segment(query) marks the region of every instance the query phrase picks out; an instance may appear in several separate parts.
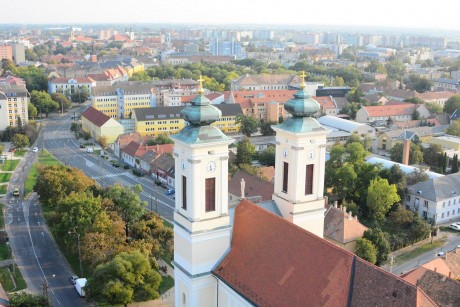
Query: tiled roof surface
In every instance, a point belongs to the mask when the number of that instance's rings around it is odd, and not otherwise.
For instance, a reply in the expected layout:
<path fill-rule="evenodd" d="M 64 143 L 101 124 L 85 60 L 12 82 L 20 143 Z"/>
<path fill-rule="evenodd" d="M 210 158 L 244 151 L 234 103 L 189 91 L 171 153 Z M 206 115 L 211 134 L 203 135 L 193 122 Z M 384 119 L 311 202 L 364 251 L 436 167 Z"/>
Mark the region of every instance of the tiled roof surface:
<path fill-rule="evenodd" d="M 254 305 L 265 306 L 416 306 L 418 301 L 429 302 L 425 306 L 435 306 L 426 298 L 420 298 L 416 287 L 394 275 L 390 274 L 317 236 L 274 214 L 243 199 L 236 209 L 231 247 L 229 252 L 213 271 L 214 275 L 224 282 Z"/>
<path fill-rule="evenodd" d="M 139 133 L 135 132 L 131 132 L 133 133 L 128 133 L 119 135 L 117 139 L 116 143 L 118 143 L 120 148 L 121 149 L 128 145 L 129 143 L 133 141 L 137 143 L 142 143 L 142 138 Z"/>
<path fill-rule="evenodd" d="M 412 104 L 408 104 L 392 105 L 387 104 L 383 106 L 365 106 L 363 107 L 371 117 L 395 116 L 408 115 L 412 115 L 416 109 L 418 105 Z"/>
<path fill-rule="evenodd" d="M 416 285 L 424 291 L 437 305 L 442 306 L 460 306 L 460 282 L 450 278 L 446 278 L 444 275 L 428 270 L 421 277 L 417 282 Z"/>
<path fill-rule="evenodd" d="M 131 141 L 128 145 L 124 147 L 121 151 L 130 156 L 134 157 L 137 151 L 141 145 L 138 143 L 134 141 Z"/>
<path fill-rule="evenodd" d="M 294 74 L 262 74 L 258 75 L 250 75 L 244 76 L 238 80 L 238 84 L 241 85 L 268 84 L 291 84 L 296 85 L 300 84 L 300 77 Z"/>
<path fill-rule="evenodd" d="M 432 92 L 416 93 L 415 96 L 416 97 L 426 101 L 437 100 L 443 100 L 448 99 L 456 94 L 455 92 L 443 91 L 439 92 Z"/>
<path fill-rule="evenodd" d="M 429 200 L 436 201 L 440 201 L 444 199 L 448 199 L 460 195 L 460 173 L 451 174 L 437 178 L 432 179 L 418 183 L 408 187 L 409 193 L 414 194 L 418 193 L 422 197 Z"/>
<path fill-rule="evenodd" d="M 105 124 L 109 119 L 110 121 L 110 117 L 99 111 L 91 106 L 83 112 L 81 116 L 85 118 L 92 123 L 98 127 L 100 127 Z"/>
<path fill-rule="evenodd" d="M 362 237 L 367 228 L 363 225 L 354 217 L 349 220 L 348 214 L 341 209 L 332 207 L 327 211 L 324 221 L 324 237 L 327 237 L 343 244 L 354 241 Z"/>
<path fill-rule="evenodd" d="M 245 197 L 261 196 L 262 201 L 271 200 L 274 189 L 274 183 L 266 181 L 254 175 L 249 174 L 242 170 L 238 170 L 237 172 L 229 182 L 228 187 L 229 193 L 239 196 L 241 196 L 241 179 L 245 179 Z"/>

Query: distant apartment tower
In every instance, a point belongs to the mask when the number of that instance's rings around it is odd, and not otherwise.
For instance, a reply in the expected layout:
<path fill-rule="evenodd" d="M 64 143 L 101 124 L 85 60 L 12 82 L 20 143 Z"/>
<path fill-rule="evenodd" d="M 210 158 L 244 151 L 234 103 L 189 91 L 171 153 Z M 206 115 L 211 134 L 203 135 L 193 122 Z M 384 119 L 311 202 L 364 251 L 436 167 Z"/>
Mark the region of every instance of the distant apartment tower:
<path fill-rule="evenodd" d="M 25 62 L 25 48 L 24 44 L 14 44 L 12 47 L 12 53 L 13 61 L 17 64 L 19 64 Z"/>
<path fill-rule="evenodd" d="M 21 120 L 22 125 L 28 124 L 28 102 L 30 102 L 30 96 L 25 86 L 18 85 L 0 84 L 0 131 L 4 131 L 8 126 L 12 127 L 16 127 L 19 123 L 18 116 Z"/>
<path fill-rule="evenodd" d="M 13 61 L 13 55 L 12 46 L 10 45 L 0 45 L 0 60 L 5 59 L 12 61 Z"/>
<path fill-rule="evenodd" d="M 220 41 L 218 40 L 220 39 L 216 38 L 210 42 L 209 46 L 209 50 L 213 55 L 234 56 L 238 59 L 246 58 L 246 55 L 241 44 L 241 43 L 238 42 L 234 40 L 230 41 Z"/>
<path fill-rule="evenodd" d="M 274 38 L 274 31 L 270 30 L 257 30 L 253 32 L 253 39 L 256 40 L 270 40 Z"/>

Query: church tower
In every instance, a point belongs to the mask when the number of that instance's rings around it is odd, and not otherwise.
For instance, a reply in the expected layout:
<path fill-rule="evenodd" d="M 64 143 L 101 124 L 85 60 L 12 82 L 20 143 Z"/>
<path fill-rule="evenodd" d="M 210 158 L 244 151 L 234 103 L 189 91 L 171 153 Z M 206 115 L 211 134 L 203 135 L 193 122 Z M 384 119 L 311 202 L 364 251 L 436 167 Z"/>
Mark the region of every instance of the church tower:
<path fill-rule="evenodd" d="M 305 89 L 304 72 L 302 76 L 301 90 L 295 93 L 294 98 L 285 103 L 285 110 L 292 115 L 281 124 L 272 127 L 276 133 L 276 146 L 275 179 L 274 193 L 272 197 L 284 218 L 305 229 L 323 238 L 325 202 L 323 193 L 325 170 L 326 137 L 328 130 L 320 125 L 313 115 L 319 111 L 320 106 Z"/>
<path fill-rule="evenodd" d="M 217 280 L 212 276 L 211 271 L 230 248 L 231 228 L 228 210 L 228 145 L 233 142 L 217 128 L 209 125 L 221 118 L 221 111 L 210 104 L 209 100 L 203 95 L 202 78 L 199 78 L 200 88 L 197 95 L 192 101 L 192 105 L 185 108 L 181 111 L 181 115 L 188 124 L 185 128 L 175 135 L 171 136 L 174 140 L 175 174 L 175 192 L 176 196 L 174 218 L 174 256 L 175 302 L 176 306 L 216 306 L 217 298 Z"/>

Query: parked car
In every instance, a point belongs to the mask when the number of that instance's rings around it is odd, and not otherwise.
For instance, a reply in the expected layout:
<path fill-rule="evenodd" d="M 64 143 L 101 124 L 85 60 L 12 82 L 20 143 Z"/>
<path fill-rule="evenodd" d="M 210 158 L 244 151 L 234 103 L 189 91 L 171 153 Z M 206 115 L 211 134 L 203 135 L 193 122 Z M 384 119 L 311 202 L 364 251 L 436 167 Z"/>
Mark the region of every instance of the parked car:
<path fill-rule="evenodd" d="M 460 231 L 460 224 L 458 223 L 452 223 L 454 224 L 450 224 L 449 227 L 451 229 L 458 231 Z"/>
<path fill-rule="evenodd" d="M 86 152 L 89 153 L 93 153 L 93 148 L 86 148 Z"/>
<path fill-rule="evenodd" d="M 80 148 L 85 148 L 86 146 L 84 144 L 80 144 Z"/>
<path fill-rule="evenodd" d="M 15 196 L 19 196 L 20 195 L 19 190 L 18 186 L 17 188 L 16 186 L 14 189 L 13 195 Z"/>
<path fill-rule="evenodd" d="M 35 153 L 39 152 L 38 151 L 38 147 L 34 147 L 32 151 Z"/>
<path fill-rule="evenodd" d="M 175 190 L 171 189 L 169 189 L 166 191 L 166 195 L 170 195 L 175 194 Z"/>
<path fill-rule="evenodd" d="M 9 152 L 14 152 L 16 150 L 15 147 L 10 147 L 9 150 Z"/>
<path fill-rule="evenodd" d="M 112 162 L 112 166 L 118 168 L 120 165 L 118 162 Z"/>

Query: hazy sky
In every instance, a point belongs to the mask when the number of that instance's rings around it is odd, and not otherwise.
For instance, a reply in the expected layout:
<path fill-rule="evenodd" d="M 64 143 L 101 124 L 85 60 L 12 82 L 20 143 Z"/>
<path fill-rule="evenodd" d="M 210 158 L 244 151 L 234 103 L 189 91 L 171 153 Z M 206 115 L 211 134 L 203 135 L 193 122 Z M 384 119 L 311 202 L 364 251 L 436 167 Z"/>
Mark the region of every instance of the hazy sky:
<path fill-rule="evenodd" d="M 79 0 L 75 1 L 45 0 L 30 0 L 6 1 L 1 1 L 0 8 L 7 14 L 1 14 L 0 23 L 20 23 L 24 24 L 39 23 L 58 23 L 68 25 L 72 23 L 189 23 L 212 24 L 291 24 L 346 25 L 359 25 L 460 30 L 460 1 L 456 0 L 343 0 L 268 0 L 264 1 L 256 0 L 160 0 Z"/>

